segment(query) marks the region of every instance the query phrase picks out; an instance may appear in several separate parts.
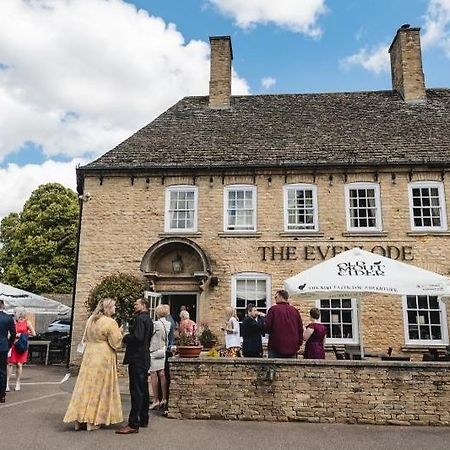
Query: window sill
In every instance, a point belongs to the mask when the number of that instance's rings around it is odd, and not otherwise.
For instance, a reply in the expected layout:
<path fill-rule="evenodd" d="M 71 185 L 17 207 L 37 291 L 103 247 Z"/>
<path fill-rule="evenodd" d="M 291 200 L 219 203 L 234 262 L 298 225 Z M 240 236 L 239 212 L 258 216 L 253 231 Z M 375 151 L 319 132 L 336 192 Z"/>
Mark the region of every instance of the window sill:
<path fill-rule="evenodd" d="M 281 237 L 288 237 L 301 238 L 316 237 L 320 238 L 324 237 L 324 233 L 315 231 L 286 231 L 284 232 L 280 232 L 279 235 Z"/>
<path fill-rule="evenodd" d="M 160 233 L 159 232 L 158 237 L 162 238 L 169 237 L 178 236 L 185 237 L 183 236 L 196 237 L 201 237 L 203 233 L 199 232 L 187 232 L 179 231 L 175 231 L 173 232 L 166 232 Z"/>
<path fill-rule="evenodd" d="M 344 237 L 384 237 L 388 235 L 388 232 L 382 231 L 350 231 L 346 232 L 343 232 L 342 235 Z"/>
<path fill-rule="evenodd" d="M 440 343 L 426 343 L 422 344 L 406 344 L 400 348 L 404 352 L 408 352 L 412 353 L 417 352 L 423 352 L 428 350 L 428 348 L 433 348 L 445 350 L 446 348 L 446 344 Z"/>
<path fill-rule="evenodd" d="M 407 236 L 415 237 L 426 236 L 450 236 L 450 232 L 448 231 L 433 231 L 429 230 L 431 231 L 416 231 L 406 232 Z"/>
<path fill-rule="evenodd" d="M 263 233 L 257 232 L 246 232 L 248 233 L 242 232 L 222 232 L 217 235 L 221 238 L 260 238 L 262 234 Z"/>

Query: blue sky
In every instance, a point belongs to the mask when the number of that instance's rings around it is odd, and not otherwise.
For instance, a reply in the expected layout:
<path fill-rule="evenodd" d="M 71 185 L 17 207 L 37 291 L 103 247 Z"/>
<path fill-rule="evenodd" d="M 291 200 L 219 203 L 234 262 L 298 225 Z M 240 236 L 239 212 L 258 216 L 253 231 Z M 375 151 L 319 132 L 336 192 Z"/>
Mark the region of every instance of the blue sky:
<path fill-rule="evenodd" d="M 75 164 L 83 164 L 105 152 L 147 123 L 185 95 L 205 95 L 208 89 L 209 65 L 208 37 L 212 35 L 231 35 L 234 53 L 234 94 L 249 94 L 333 92 L 391 89 L 391 83 L 387 49 L 400 25 L 407 23 L 422 28 L 423 60 L 427 87 L 450 87 L 450 0 L 276 0 L 92 0 L 1 0 L 0 5 L 0 195 L 4 200 L 0 207 L 0 218 L 12 211 L 19 211 L 33 189 L 43 182 L 56 181 L 75 188 Z"/>

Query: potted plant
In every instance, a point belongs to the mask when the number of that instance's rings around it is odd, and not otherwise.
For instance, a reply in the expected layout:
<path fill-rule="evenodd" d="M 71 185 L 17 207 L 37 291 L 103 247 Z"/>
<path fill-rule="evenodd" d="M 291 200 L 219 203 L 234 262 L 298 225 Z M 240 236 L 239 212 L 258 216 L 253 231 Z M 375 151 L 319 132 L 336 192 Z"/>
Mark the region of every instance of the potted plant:
<path fill-rule="evenodd" d="M 201 334 L 200 332 L 199 340 L 202 346 L 206 349 L 211 349 L 217 344 L 218 340 L 217 336 L 210 330 L 209 325 L 206 321 L 201 324 L 202 330 Z"/>
<path fill-rule="evenodd" d="M 178 339 L 177 346 L 176 345 L 178 355 L 182 358 L 192 358 L 199 357 L 203 347 L 200 343 L 197 334 L 197 330 L 195 326 L 191 331 L 185 331 L 181 333 Z"/>

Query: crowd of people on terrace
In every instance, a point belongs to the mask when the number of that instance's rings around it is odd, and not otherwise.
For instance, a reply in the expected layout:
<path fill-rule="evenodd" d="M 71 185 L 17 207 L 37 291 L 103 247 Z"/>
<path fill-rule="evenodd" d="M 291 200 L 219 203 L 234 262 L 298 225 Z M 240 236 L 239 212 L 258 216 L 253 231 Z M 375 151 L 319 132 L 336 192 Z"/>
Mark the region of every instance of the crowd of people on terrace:
<path fill-rule="evenodd" d="M 131 407 L 127 425 L 117 430 L 118 435 L 138 433 L 140 428 L 147 427 L 149 420 L 149 410 L 159 409 L 167 414 L 170 381 L 169 360 L 176 348 L 176 338 L 184 334 L 193 335 L 198 333 L 197 324 L 191 319 L 186 307 L 182 307 L 175 320 L 171 317 L 169 305 L 160 305 L 156 308 L 154 321 L 150 316 L 148 299 L 140 298 L 134 302 L 134 319 L 128 330 L 119 326 L 114 317 L 116 306 L 114 299 L 106 298 L 100 301 L 86 323 L 82 340 L 77 350 L 83 355 L 79 373 L 67 411 L 63 420 L 67 423 L 75 423 L 75 430 L 86 429 L 90 432 L 101 427 L 124 422 L 117 372 L 117 352 L 125 346 L 124 364 L 128 365 L 129 387 L 131 399 Z M 324 346 L 327 328 L 318 322 L 320 311 L 316 308 L 310 309 L 311 322 L 304 330 L 300 312 L 289 303 L 289 297 L 286 291 L 280 290 L 275 293 L 275 303 L 266 314 L 259 312 L 253 304 L 248 305 L 246 318 L 240 324 L 233 307 L 227 307 L 224 312 L 225 320 L 221 329 L 224 333 L 225 345 L 223 357 L 263 357 L 262 336 L 268 334 L 268 358 L 296 358 L 303 343 L 305 343 L 304 358 L 325 359 Z M 2 313 L 0 319 L 1 345 L 8 350 L 14 347 L 20 334 L 34 335 L 34 331 L 22 314 L 18 315 L 15 325 L 10 316 Z M 7 387 L 6 370 L 0 369 L 0 395 L 4 400 Z M 11 350 L 8 363 L 17 365 L 21 370 L 23 357 L 18 359 L 16 350 Z M 152 394 L 152 402 L 150 405 L 149 380 Z M 20 388 L 20 382 L 16 382 L 16 390 Z"/>

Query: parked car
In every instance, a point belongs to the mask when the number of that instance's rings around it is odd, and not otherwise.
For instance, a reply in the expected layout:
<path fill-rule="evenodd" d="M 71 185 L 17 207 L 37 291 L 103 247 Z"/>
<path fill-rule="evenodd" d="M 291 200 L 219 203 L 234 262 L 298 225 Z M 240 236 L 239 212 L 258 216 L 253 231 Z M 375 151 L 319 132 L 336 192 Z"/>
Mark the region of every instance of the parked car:
<path fill-rule="evenodd" d="M 70 331 L 71 320 L 69 319 L 60 319 L 53 321 L 48 327 L 47 332 L 69 333 Z"/>

